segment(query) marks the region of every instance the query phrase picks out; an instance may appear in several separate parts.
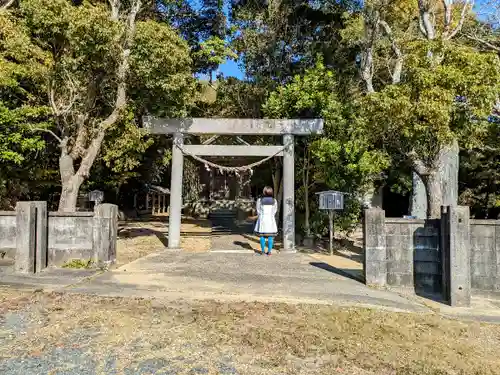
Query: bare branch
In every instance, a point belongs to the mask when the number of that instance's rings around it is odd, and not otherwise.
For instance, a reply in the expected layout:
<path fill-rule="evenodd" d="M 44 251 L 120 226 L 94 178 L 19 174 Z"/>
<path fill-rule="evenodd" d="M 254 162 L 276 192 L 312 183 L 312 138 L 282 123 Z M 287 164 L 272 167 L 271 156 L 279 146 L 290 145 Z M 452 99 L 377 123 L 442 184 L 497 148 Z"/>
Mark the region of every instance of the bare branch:
<path fill-rule="evenodd" d="M 367 93 L 371 93 L 375 92 L 373 85 L 373 76 L 374 72 L 373 61 L 373 50 L 376 39 L 377 39 L 378 29 L 380 17 L 378 12 L 375 12 L 371 20 L 369 15 L 365 15 L 365 19 L 364 23 L 365 33 L 366 42 L 365 43 L 364 50 L 361 57 L 361 65 L 360 70 L 362 78 L 365 83 Z"/>
<path fill-rule="evenodd" d="M 131 47 L 135 32 L 135 24 L 136 18 L 141 6 L 141 0 L 135 0 L 132 5 L 130 12 L 127 18 L 127 26 L 125 31 L 125 35 L 121 61 L 118 67 L 117 74 L 117 78 L 118 84 L 116 98 L 113 111 L 106 119 L 101 122 L 100 127 L 105 130 L 116 123 L 118 121 L 121 111 L 126 107 L 126 80 L 129 69 L 129 59 L 131 51 Z"/>
<path fill-rule="evenodd" d="M 59 116 L 60 112 L 55 100 L 55 91 L 53 86 L 54 84 L 53 80 L 50 80 L 48 87 L 49 92 L 48 93 L 50 106 L 51 106 L 53 114 L 56 116 Z"/>
<path fill-rule="evenodd" d="M 466 0 L 463 6 L 459 22 L 457 26 L 449 35 L 445 31 L 444 38 L 446 40 L 448 40 L 454 37 L 462 28 L 466 18 L 468 9 L 472 9 L 474 5 L 474 0 Z"/>
<path fill-rule="evenodd" d="M 5 10 L 11 7 L 15 2 L 15 0 L 7 0 L 4 4 L 0 4 L 0 10 Z"/>
<path fill-rule="evenodd" d="M 403 55 L 400 48 L 397 44 L 393 34 L 391 28 L 386 21 L 380 21 L 380 24 L 391 42 L 391 47 L 393 52 L 396 56 L 396 60 L 395 65 L 391 74 L 392 78 L 392 84 L 396 84 L 400 83 L 401 79 L 401 75 L 403 66 Z"/>
<path fill-rule="evenodd" d="M 419 21 L 420 25 L 420 28 L 424 35 L 429 41 L 435 39 L 435 30 L 434 25 L 431 19 L 431 15 L 429 6 L 425 0 L 418 0 L 419 11 L 420 15 Z"/>
<path fill-rule="evenodd" d="M 465 36 L 467 37 L 467 38 L 478 42 L 482 44 L 488 48 L 499 53 L 500 53 L 500 46 L 497 46 L 493 44 L 488 41 L 478 37 L 469 34 Z"/>
<path fill-rule="evenodd" d="M 419 17 L 419 28 L 422 34 L 426 37 L 427 37 L 427 33 L 425 28 L 424 25 L 422 18 L 423 17 Z"/>
<path fill-rule="evenodd" d="M 444 9 L 444 14 L 445 12 L 444 19 L 444 35 L 448 35 L 451 26 L 452 16 L 452 0 L 442 0 L 442 2 Z"/>
<path fill-rule="evenodd" d="M 48 133 L 52 135 L 58 142 L 60 144 L 64 143 L 63 142 L 62 139 L 58 136 L 52 131 L 50 129 L 38 128 L 32 128 L 33 131 L 38 131 Z"/>
<path fill-rule="evenodd" d="M 142 4 L 142 0 L 134 0 L 127 18 L 127 24 L 125 30 L 125 34 L 122 54 L 122 58 L 117 70 L 117 77 L 118 85 L 116 91 L 116 98 L 114 108 L 111 114 L 99 124 L 99 129 L 97 134 L 86 151 L 79 168 L 77 174 L 83 177 L 87 177 L 96 157 L 99 152 L 106 133 L 107 129 L 115 124 L 119 119 L 126 105 L 126 92 L 127 86 L 126 81 L 129 70 L 129 59 L 134 36 L 135 34 L 136 18 Z"/>
<path fill-rule="evenodd" d="M 120 4 L 120 0 L 108 0 L 109 3 L 111 7 L 111 19 L 114 20 L 118 20 L 119 18 Z"/>
<path fill-rule="evenodd" d="M 76 88 L 73 81 L 68 73 L 66 73 L 67 78 L 66 81 L 70 86 L 69 91 L 69 96 L 68 104 L 62 109 L 58 106 L 56 99 L 56 94 L 54 86 L 54 79 L 50 79 L 48 87 L 49 93 L 49 102 L 52 109 L 53 113 L 57 118 L 63 116 L 69 112 L 75 103 L 78 97 Z"/>

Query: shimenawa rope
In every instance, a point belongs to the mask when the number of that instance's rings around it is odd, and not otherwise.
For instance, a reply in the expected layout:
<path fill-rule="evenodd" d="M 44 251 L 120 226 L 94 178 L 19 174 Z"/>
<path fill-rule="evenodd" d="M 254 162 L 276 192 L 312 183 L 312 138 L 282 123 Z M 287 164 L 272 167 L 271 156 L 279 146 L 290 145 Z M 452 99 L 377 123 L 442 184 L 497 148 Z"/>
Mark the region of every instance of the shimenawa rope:
<path fill-rule="evenodd" d="M 225 172 L 233 173 L 238 174 L 238 173 L 248 171 L 252 172 L 252 169 L 268 161 L 276 156 L 282 152 L 292 144 L 291 142 L 282 147 L 275 153 L 259 161 L 247 165 L 232 167 L 234 166 L 225 166 L 217 164 L 202 158 L 187 151 L 181 146 L 177 144 L 174 146 L 178 147 L 183 154 L 189 156 L 198 161 L 204 164 L 207 170 L 211 167 L 220 171 L 220 173 Z"/>

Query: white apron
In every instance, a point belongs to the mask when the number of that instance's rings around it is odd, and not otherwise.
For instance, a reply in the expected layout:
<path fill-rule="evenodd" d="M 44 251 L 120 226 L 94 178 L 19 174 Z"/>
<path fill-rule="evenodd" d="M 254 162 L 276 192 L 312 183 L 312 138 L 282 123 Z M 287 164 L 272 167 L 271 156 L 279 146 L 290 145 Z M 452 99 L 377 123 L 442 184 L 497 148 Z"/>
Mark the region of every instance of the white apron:
<path fill-rule="evenodd" d="M 256 207 L 258 218 L 254 230 L 257 235 L 262 236 L 277 236 L 277 226 L 275 217 L 277 212 L 277 203 L 275 199 L 270 197 L 260 198 L 257 202 Z"/>

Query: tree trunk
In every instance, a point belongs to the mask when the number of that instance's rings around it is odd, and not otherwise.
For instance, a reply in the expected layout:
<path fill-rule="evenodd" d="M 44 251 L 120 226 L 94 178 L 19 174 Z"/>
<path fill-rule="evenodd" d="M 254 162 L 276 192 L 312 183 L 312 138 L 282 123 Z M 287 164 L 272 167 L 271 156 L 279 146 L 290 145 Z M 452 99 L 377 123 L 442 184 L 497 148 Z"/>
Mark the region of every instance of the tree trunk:
<path fill-rule="evenodd" d="M 305 208 L 305 220 L 304 225 L 305 235 L 306 237 L 310 237 L 311 233 L 310 224 L 310 217 L 309 196 L 309 188 L 305 183 L 304 187 L 305 191 L 304 190 L 305 198 L 304 196 L 305 202 L 304 200 Z"/>
<path fill-rule="evenodd" d="M 120 118 L 127 103 L 126 91 L 127 93 L 127 77 L 129 70 L 129 59 L 135 33 L 135 29 L 136 17 L 142 5 L 142 0 L 134 0 L 131 5 L 131 9 L 127 16 L 122 47 L 121 60 L 117 67 L 116 76 L 118 84 L 116 90 L 116 95 L 114 107 L 111 113 L 98 124 L 96 133 L 90 142 L 89 146 L 84 151 L 82 143 L 86 135 L 82 121 L 78 128 L 73 153 L 70 152 L 69 144 L 70 140 L 68 136 L 60 140 L 61 156 L 60 154 L 59 163 L 62 187 L 61 195 L 59 205 L 59 211 L 66 212 L 71 212 L 76 210 L 77 199 L 81 185 L 89 176 L 90 170 L 101 148 L 105 135 L 109 128 L 115 124 Z M 111 19 L 118 22 L 121 3 L 120 0 L 110 0 L 111 8 Z M 51 103 L 54 114 L 58 117 L 61 113 L 58 109 L 54 99 Z M 74 162 L 81 156 L 81 161 L 77 171 L 75 171 Z"/>
<path fill-rule="evenodd" d="M 62 187 L 58 210 L 61 212 L 72 212 L 76 211 L 76 205 L 80 187 L 83 182 L 83 178 L 76 173 L 74 167 L 74 160 L 68 151 L 68 139 L 64 139 L 60 145 L 61 153 L 59 160 L 59 165 Z"/>
<path fill-rule="evenodd" d="M 458 143 L 455 139 L 450 145 L 442 146 L 437 159 L 435 167 L 439 176 L 441 188 L 442 200 L 442 205 L 447 206 L 456 206 L 458 203 L 458 184 L 459 162 L 459 147 Z M 426 187 L 419 174 L 415 172 L 413 174 L 413 185 L 410 206 L 410 214 L 420 219 L 425 219 L 428 212 L 428 196 L 426 191 Z"/>
<path fill-rule="evenodd" d="M 441 208 L 443 204 L 442 189 L 440 175 L 438 170 L 430 172 L 427 176 L 422 176 L 426 188 L 427 202 L 427 217 L 431 219 L 435 219 L 440 218 L 441 214 Z"/>
<path fill-rule="evenodd" d="M 58 207 L 59 212 L 75 212 L 80 188 L 83 181 L 82 179 L 75 175 L 69 181 L 63 182 L 61 194 L 59 204 L 59 209 Z"/>
<path fill-rule="evenodd" d="M 279 217 L 281 205 L 282 197 L 282 188 L 283 184 L 282 173 L 282 167 L 279 162 L 275 162 L 277 165 L 272 174 L 273 185 L 273 189 L 275 197 L 277 201 L 277 217 Z"/>

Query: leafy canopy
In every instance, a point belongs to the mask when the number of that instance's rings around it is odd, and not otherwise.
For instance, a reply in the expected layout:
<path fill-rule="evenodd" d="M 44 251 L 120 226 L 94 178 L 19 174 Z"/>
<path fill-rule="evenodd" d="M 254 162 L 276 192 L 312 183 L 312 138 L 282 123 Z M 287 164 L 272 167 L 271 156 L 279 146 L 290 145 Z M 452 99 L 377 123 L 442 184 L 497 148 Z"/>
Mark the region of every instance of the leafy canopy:
<path fill-rule="evenodd" d="M 491 112 L 492 107 L 499 89 L 500 79 L 500 67 L 494 54 L 480 53 L 469 47 L 455 44 L 438 42 L 431 44 L 427 42 L 414 42 L 408 50 L 405 62 L 406 70 L 402 82 L 397 85 L 388 85 L 379 92 L 368 95 L 362 102 L 365 120 L 368 125 L 368 132 L 376 139 L 404 154 L 416 153 L 427 166 L 432 166 L 441 146 L 449 144 L 453 139 L 457 139 L 464 146 L 468 147 L 480 145 L 488 131 L 489 123 L 485 120 Z"/>

